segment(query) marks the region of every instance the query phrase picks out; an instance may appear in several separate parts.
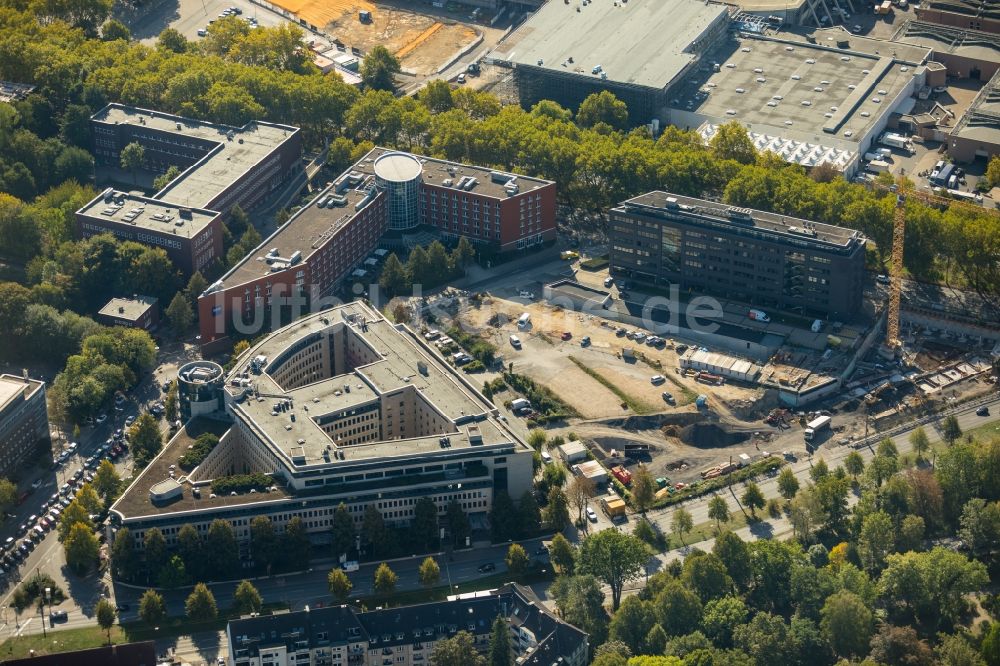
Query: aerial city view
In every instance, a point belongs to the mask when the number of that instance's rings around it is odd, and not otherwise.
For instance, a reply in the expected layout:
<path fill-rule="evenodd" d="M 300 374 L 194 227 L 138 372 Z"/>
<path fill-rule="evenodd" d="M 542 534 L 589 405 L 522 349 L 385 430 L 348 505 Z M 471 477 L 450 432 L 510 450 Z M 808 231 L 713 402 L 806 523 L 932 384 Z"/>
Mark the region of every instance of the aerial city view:
<path fill-rule="evenodd" d="M 1000 666 L 1000 1 L 979 0 L 8 0 L 0 15 L 0 664 L 67 666 Z"/>

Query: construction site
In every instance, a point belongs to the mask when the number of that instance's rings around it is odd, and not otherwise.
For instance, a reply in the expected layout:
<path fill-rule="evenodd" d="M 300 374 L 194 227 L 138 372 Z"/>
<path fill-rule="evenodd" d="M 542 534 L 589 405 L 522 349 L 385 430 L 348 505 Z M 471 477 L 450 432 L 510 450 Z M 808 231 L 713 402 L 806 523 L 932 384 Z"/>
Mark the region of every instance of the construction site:
<path fill-rule="evenodd" d="M 364 0 L 269 0 L 268 4 L 295 21 L 307 25 L 328 38 L 338 50 L 363 55 L 377 45 L 383 45 L 400 60 L 403 71 L 418 76 L 436 74 L 443 65 L 483 40 L 484 32 L 492 31 L 487 25 L 477 25 L 478 11 L 473 15 L 458 14 L 457 5 L 425 12 L 408 5 Z"/>

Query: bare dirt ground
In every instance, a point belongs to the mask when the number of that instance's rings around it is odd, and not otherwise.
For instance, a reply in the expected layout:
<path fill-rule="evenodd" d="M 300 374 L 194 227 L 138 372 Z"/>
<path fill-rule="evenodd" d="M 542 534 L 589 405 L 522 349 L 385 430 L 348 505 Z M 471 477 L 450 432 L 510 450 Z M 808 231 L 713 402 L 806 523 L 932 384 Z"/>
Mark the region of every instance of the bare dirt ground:
<path fill-rule="evenodd" d="M 276 4 L 292 12 L 309 23 L 317 26 L 348 47 L 359 49 L 364 54 L 376 45 L 382 45 L 399 57 L 404 70 L 420 75 L 432 73 L 447 59 L 476 38 L 476 31 L 470 26 L 451 20 L 367 0 L 274 0 Z M 371 12 L 372 21 L 364 24 L 358 19 L 361 11 Z"/>

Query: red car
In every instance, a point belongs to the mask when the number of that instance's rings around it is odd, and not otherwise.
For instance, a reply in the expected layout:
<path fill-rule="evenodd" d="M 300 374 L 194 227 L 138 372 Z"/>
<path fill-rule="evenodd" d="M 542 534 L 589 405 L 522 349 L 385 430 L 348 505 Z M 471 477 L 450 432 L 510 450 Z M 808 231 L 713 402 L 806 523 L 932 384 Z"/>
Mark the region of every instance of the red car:
<path fill-rule="evenodd" d="M 572 338 L 572 334 L 569 332 L 563 332 L 561 338 L 564 341 L 570 340 Z"/>

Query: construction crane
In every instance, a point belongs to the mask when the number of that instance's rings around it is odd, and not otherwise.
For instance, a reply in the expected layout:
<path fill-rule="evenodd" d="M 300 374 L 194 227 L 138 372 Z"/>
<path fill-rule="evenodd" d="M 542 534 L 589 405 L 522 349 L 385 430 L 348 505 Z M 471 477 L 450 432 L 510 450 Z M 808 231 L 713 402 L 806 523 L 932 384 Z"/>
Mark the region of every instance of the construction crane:
<path fill-rule="evenodd" d="M 894 354 L 901 349 L 902 343 L 900 336 L 900 318 L 902 279 L 906 217 L 905 206 L 907 198 L 912 198 L 928 206 L 943 210 L 953 206 L 966 209 L 977 214 L 989 214 L 995 212 L 988 209 L 970 204 L 963 201 L 903 187 L 904 180 L 901 176 L 896 184 L 888 185 L 872 181 L 871 185 L 873 189 L 894 194 L 896 199 L 893 215 L 893 228 L 888 310 L 885 347 Z"/>

